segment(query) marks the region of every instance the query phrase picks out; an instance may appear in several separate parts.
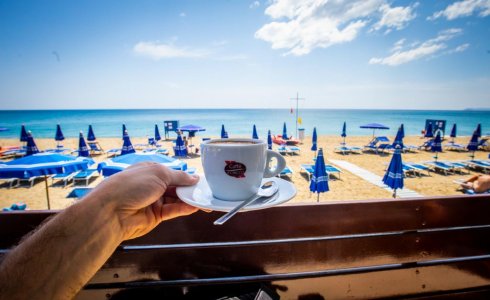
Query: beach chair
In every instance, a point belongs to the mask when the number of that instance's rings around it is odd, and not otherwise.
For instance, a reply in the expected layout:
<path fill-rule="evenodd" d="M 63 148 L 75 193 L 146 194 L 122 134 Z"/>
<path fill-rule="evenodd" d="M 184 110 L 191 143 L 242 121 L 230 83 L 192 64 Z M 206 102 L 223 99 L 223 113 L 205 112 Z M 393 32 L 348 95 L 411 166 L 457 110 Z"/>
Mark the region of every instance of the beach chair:
<path fill-rule="evenodd" d="M 443 172 L 445 174 L 443 175 L 448 175 L 448 173 L 454 173 L 456 169 L 455 168 L 454 166 L 447 164 L 441 161 L 430 161 L 428 162 L 424 162 L 424 164 L 435 171 L 437 171 L 438 170 Z"/>
<path fill-rule="evenodd" d="M 92 188 L 75 188 L 65 197 L 68 198 L 76 198 L 78 199 L 82 198 L 92 190 L 94 189 Z"/>
<path fill-rule="evenodd" d="M 19 186 L 23 183 L 27 183 L 31 188 L 35 184 L 36 180 L 45 178 L 43 177 L 45 176 L 31 176 L 33 177 L 19 178 L 18 179 L 18 186 Z"/>
<path fill-rule="evenodd" d="M 278 177 L 287 177 L 292 178 L 293 172 L 293 171 L 290 167 L 286 166 L 277 176 Z"/>
<path fill-rule="evenodd" d="M 312 176 L 314 172 L 314 165 L 310 164 L 302 164 L 300 168 L 300 173 L 306 173 L 310 182 Z M 325 167 L 327 174 L 330 180 L 330 175 L 337 174 L 339 180 L 340 180 L 340 176 L 341 170 L 336 167 L 332 165 L 326 164 Z"/>
<path fill-rule="evenodd" d="M 85 186 L 88 186 L 91 179 L 98 176 L 98 173 L 96 169 L 86 169 L 88 170 L 81 171 L 77 173 L 73 176 L 73 184 L 75 185 L 79 182 L 84 182 Z"/>
<path fill-rule="evenodd" d="M 488 150 L 490 146 L 490 144 L 488 142 L 488 138 L 482 138 L 478 143 L 478 149 L 484 150 Z"/>
<path fill-rule="evenodd" d="M 282 145 L 277 148 L 277 152 L 278 152 L 282 155 L 286 155 L 291 153 L 291 152 L 288 146 Z"/>
<path fill-rule="evenodd" d="M 466 146 L 459 144 L 456 143 L 452 141 L 451 141 L 443 145 L 443 146 L 446 150 L 457 151 L 464 152 L 462 151 L 467 151 Z"/>
<path fill-rule="evenodd" d="M 427 175 L 430 176 L 430 168 L 422 164 L 416 163 L 414 163 L 406 162 L 402 164 L 411 167 L 415 173 L 416 172 L 419 176 L 421 176 L 423 172 L 427 172 Z"/>
<path fill-rule="evenodd" d="M 121 149 L 119 148 L 115 148 L 111 149 L 105 152 L 107 156 L 108 157 L 112 157 L 120 155 L 121 151 Z"/>
<path fill-rule="evenodd" d="M 489 174 L 490 168 L 490 163 L 484 162 L 486 161 L 474 160 L 470 160 L 465 162 L 468 167 L 477 170 L 479 170 L 486 174 Z"/>
<path fill-rule="evenodd" d="M 465 170 L 467 174 L 471 173 L 469 171 L 468 165 L 463 162 L 458 162 L 460 161 L 455 162 L 449 161 L 442 161 L 446 164 L 453 167 L 455 172 L 458 172 L 462 174 Z"/>
<path fill-rule="evenodd" d="M 389 142 L 391 141 L 385 136 L 378 136 L 380 137 L 376 137 L 372 140 L 366 145 L 364 146 L 363 151 L 371 151 L 376 153 L 377 154 L 384 152 L 384 150 L 389 149 L 390 145 Z"/>
<path fill-rule="evenodd" d="M 355 153 L 360 154 L 362 153 L 363 148 L 355 146 L 349 146 L 344 143 L 340 143 L 340 145 L 335 148 L 334 151 L 334 152 L 341 153 L 344 155 L 351 153 Z"/>
<path fill-rule="evenodd" d="M 99 155 L 105 152 L 103 150 L 99 143 L 95 142 L 89 142 L 87 143 L 90 149 L 90 155 Z"/>
<path fill-rule="evenodd" d="M 52 185 L 54 186 L 54 182 L 57 181 L 62 181 L 63 183 L 63 187 L 65 188 L 66 186 L 73 178 L 78 172 L 68 172 L 66 173 L 56 174 L 51 176 L 52 181 Z"/>
<path fill-rule="evenodd" d="M 19 179 L 17 178 L 7 178 L 3 179 L 0 179 L 2 182 L 2 184 L 7 184 L 9 189 L 10 188 L 17 186 L 18 184 L 19 186 Z M 15 182 L 15 186 L 14 184 Z"/>
<path fill-rule="evenodd" d="M 301 149 L 299 147 L 295 146 L 288 146 L 289 150 L 289 154 L 294 155 L 300 155 L 300 151 Z"/>
<path fill-rule="evenodd" d="M 433 139 L 430 139 L 426 141 L 425 142 L 417 148 L 421 149 L 426 150 L 426 151 L 430 149 L 433 143 Z"/>
<path fill-rule="evenodd" d="M 339 177 L 338 178 L 340 181 L 341 177 L 340 179 L 341 170 L 334 166 L 329 164 L 327 164 L 325 165 L 326 171 L 329 176 L 334 174 Z"/>

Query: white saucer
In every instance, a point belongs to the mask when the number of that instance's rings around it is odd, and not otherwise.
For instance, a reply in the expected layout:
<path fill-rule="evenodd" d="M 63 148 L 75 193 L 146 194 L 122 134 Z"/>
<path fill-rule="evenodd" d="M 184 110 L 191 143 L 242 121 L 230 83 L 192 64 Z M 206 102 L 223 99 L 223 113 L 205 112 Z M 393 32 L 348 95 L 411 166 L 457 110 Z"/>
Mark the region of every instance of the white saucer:
<path fill-rule="evenodd" d="M 179 198 L 188 204 L 203 209 L 227 212 L 237 206 L 241 201 L 225 201 L 214 198 L 204 175 L 200 175 L 200 180 L 196 185 L 183 187 L 177 187 L 176 191 Z M 263 209 L 275 206 L 288 201 L 296 195 L 296 188 L 292 183 L 283 179 L 276 177 L 262 179 L 262 183 L 272 180 L 272 181 L 276 182 L 279 188 L 278 195 L 274 198 L 269 199 L 268 201 L 260 202 L 260 200 L 243 208 L 242 211 L 246 211 Z"/>

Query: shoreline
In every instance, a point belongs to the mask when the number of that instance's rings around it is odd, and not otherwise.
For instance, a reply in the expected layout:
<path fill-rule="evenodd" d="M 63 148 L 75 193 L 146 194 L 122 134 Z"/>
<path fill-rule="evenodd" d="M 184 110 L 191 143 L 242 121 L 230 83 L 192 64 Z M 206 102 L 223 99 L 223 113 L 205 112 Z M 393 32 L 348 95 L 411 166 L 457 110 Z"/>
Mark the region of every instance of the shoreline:
<path fill-rule="evenodd" d="M 320 194 L 320 202 L 367 201 L 385 199 L 391 199 L 391 192 L 377 186 L 341 168 L 340 180 L 329 180 L 330 191 Z M 382 177 L 392 155 L 379 155 L 368 153 L 344 155 L 334 152 L 334 148 L 343 140 L 339 135 L 319 135 L 318 146 L 324 149 L 326 163 L 331 163 L 330 160 L 342 160 L 348 162 Z M 441 196 L 462 195 L 453 180 L 468 177 L 481 172 L 470 171 L 470 174 L 443 175 L 439 173 L 431 172 L 430 176 L 405 178 L 405 187 L 425 196 Z M 285 156 L 288 165 L 294 172 L 291 179 L 297 190 L 297 196 L 285 204 L 293 203 L 316 202 L 316 194 L 309 193 L 309 182 L 306 175 L 300 173 L 301 164 L 312 164 L 314 155 L 311 149 L 311 137 L 307 135 L 303 144 L 299 145 L 301 151 L 300 155 L 289 155 Z M 38 181 L 32 188 L 22 187 L 9 189 L 3 184 L 0 189 L 0 208 L 5 207 L 17 202 L 26 202 L 29 209 L 46 209 L 45 187 L 43 181 Z M 76 201 L 65 197 L 74 188 L 72 183 L 65 188 L 58 185 L 52 187 L 49 179 L 49 187 L 52 209 L 63 209 Z M 403 154 L 403 160 L 407 162 L 420 162 L 432 160 L 433 152 L 419 151 L 420 152 Z M 460 152 L 446 151 L 439 154 L 439 160 L 447 160 L 454 161 L 468 159 L 469 152 Z M 98 141 L 103 149 L 119 148 L 123 145 L 121 137 L 113 138 L 99 138 Z M 351 146 L 363 146 L 369 142 L 372 136 L 347 136 L 346 143 Z M 51 138 L 40 138 L 35 140 L 40 150 L 54 147 L 57 143 Z M 198 173 L 202 174 L 201 157 L 184 158 L 189 167 L 195 167 Z M 424 140 L 418 136 L 407 136 L 403 142 L 408 145 L 421 145 Z M 0 146 L 20 146 L 18 139 L 10 138 L 8 139 L 0 139 Z M 76 149 L 78 145 L 78 138 L 68 138 L 62 143 L 66 148 Z M 147 137 L 130 137 L 133 145 L 147 142 Z M 173 154 L 172 141 L 162 141 L 161 145 Z M 106 155 L 99 155 L 92 158 L 97 163 L 91 167 L 95 168 L 97 164 L 107 159 Z M 469 137 L 462 136 L 455 139 L 456 142 L 465 145 L 469 142 Z M 489 152 L 478 151 L 475 158 L 487 159 Z M 94 187 L 103 180 L 101 175 L 90 183 L 89 187 Z M 203 136 L 198 136 L 193 139 L 193 144 L 199 145 Z M 394 136 L 388 136 L 392 141 Z M 274 150 L 278 149 L 276 144 Z"/>

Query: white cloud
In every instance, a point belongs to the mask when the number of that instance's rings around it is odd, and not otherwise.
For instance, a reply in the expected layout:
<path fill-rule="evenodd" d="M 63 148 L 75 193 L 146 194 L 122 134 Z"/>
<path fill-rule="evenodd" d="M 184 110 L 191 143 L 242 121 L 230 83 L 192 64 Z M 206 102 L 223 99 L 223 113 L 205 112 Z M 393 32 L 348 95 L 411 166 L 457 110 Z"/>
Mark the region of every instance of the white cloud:
<path fill-rule="evenodd" d="M 301 1 L 289 0 L 275 0 L 266 8 L 265 13 L 274 20 L 264 25 L 255 33 L 255 37 L 270 43 L 273 49 L 287 49 L 286 55 L 291 54 L 299 56 L 307 54 L 316 48 L 326 48 L 333 45 L 352 41 L 357 37 L 362 29 L 374 20 L 379 20 L 375 25 L 376 30 L 383 28 L 392 29 L 403 29 L 415 16 L 414 9 L 417 4 L 405 7 L 391 7 L 386 0 L 350 0 L 344 1 L 334 0 L 305 0 Z"/>
<path fill-rule="evenodd" d="M 461 0 L 453 3 L 447 6 L 446 9 L 436 12 L 431 16 L 426 19 L 430 20 L 434 20 L 441 17 L 444 17 L 448 20 L 453 20 L 462 17 L 470 16 L 478 12 L 479 17 L 485 17 L 490 15 L 490 0 Z"/>
<path fill-rule="evenodd" d="M 395 43 L 392 49 L 393 54 L 387 57 L 381 58 L 371 58 L 368 64 L 379 64 L 391 66 L 396 66 L 436 54 L 442 50 L 447 48 L 447 44 L 445 42 L 450 40 L 461 33 L 462 33 L 462 30 L 458 28 L 453 28 L 440 32 L 436 37 L 419 44 L 409 46 L 409 49 L 403 50 L 403 45 L 406 40 L 401 40 Z M 464 46 L 456 52 L 464 51 L 468 46 Z"/>
<path fill-rule="evenodd" d="M 259 1 L 255 1 L 251 3 L 249 7 L 249 8 L 254 9 L 260 6 L 260 2 Z"/>
<path fill-rule="evenodd" d="M 186 17 L 187 16 L 185 12 L 182 12 L 178 15 L 181 17 Z"/>
<path fill-rule="evenodd" d="M 408 23 L 416 17 L 414 10 L 418 5 L 418 1 L 412 5 L 405 7 L 400 6 L 398 7 L 391 7 L 387 4 L 380 5 L 379 10 L 382 16 L 379 21 L 372 26 L 372 30 L 376 31 L 386 27 L 386 33 L 388 33 L 393 29 L 400 30 L 404 28 Z"/>
<path fill-rule="evenodd" d="M 133 48 L 133 50 L 136 54 L 152 58 L 156 60 L 162 59 L 173 58 L 200 58 L 208 56 L 209 52 L 205 50 L 197 49 L 182 48 L 175 46 L 172 44 L 167 44 L 156 42 L 138 42 Z"/>

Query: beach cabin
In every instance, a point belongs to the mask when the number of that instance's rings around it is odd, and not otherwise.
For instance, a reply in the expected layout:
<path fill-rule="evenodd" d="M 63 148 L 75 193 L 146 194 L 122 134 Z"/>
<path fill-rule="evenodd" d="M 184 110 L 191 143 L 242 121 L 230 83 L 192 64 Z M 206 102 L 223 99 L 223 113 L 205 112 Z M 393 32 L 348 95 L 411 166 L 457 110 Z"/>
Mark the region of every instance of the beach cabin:
<path fill-rule="evenodd" d="M 402 200 L 359 201 L 298 205 L 291 204 L 239 214 L 222 226 L 214 226 L 212 222 L 222 214 L 217 212 L 202 212 L 165 222 L 143 237 L 123 243 L 79 294 L 77 299 L 379 299 L 383 298 L 438 299 L 490 299 L 490 195 L 442 197 Z M 55 212 L 43 211 L 0 213 L 0 258 L 26 234 Z"/>

